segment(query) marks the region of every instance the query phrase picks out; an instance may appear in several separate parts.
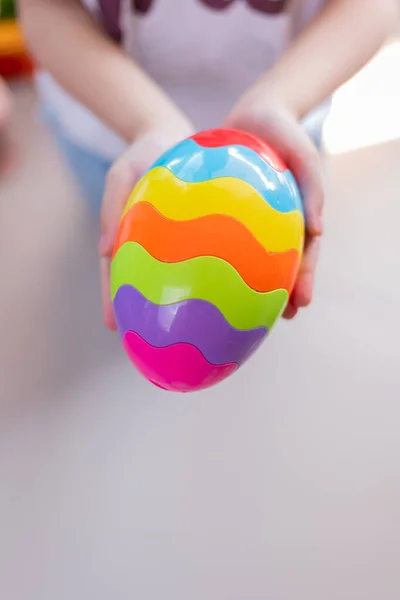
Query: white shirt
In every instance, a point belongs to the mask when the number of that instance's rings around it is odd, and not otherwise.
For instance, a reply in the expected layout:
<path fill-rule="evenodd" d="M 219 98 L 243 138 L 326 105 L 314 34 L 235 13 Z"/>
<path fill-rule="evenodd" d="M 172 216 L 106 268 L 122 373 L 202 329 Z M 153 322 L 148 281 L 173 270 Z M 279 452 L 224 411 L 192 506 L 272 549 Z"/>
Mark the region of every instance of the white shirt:
<path fill-rule="evenodd" d="M 118 23 L 121 33 L 121 42 L 130 54 L 190 118 L 198 130 L 218 126 L 240 96 L 260 75 L 277 61 L 292 40 L 322 8 L 327 0 L 255 0 L 258 6 L 267 10 L 276 7 L 283 12 L 273 14 L 254 9 L 246 0 L 213 0 L 227 7 L 217 11 L 202 0 L 146 0 L 151 6 L 146 14 L 135 9 L 143 0 L 115 0 L 117 6 L 120 1 Z M 44 103 L 55 115 L 67 136 L 77 143 L 113 161 L 127 146 L 120 138 L 60 87 L 49 74 L 42 72 L 37 75 L 38 89 Z M 85 0 L 85 6 L 100 17 L 99 6 L 109 4 L 114 0 Z M 105 18 L 106 29 L 113 29 Z"/>

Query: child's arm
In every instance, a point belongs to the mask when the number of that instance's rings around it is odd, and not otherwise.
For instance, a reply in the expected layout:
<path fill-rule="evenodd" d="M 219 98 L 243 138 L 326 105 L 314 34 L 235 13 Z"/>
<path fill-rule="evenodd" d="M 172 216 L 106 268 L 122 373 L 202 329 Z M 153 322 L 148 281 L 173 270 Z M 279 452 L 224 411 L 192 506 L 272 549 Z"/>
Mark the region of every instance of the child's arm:
<path fill-rule="evenodd" d="M 100 265 L 104 321 L 111 330 L 116 328 L 109 291 L 109 270 L 114 241 L 123 207 L 130 193 L 140 176 L 162 152 L 192 133 L 191 125 L 187 118 L 152 80 L 141 70 L 137 64 L 106 36 L 77 0 L 20 0 L 21 18 L 26 38 L 37 60 L 61 85 L 132 145 L 113 165 L 107 178 L 101 216 Z"/>
<path fill-rule="evenodd" d="M 288 50 L 276 66 L 261 78 L 257 84 L 265 87 L 265 91 L 272 92 L 281 98 L 283 103 L 288 107 L 300 118 L 306 114 L 345 82 L 367 63 L 384 42 L 391 30 L 395 30 L 398 14 L 398 0 L 330 0 L 324 9 Z"/>
<path fill-rule="evenodd" d="M 178 109 L 154 82 L 139 68 L 137 64 L 104 34 L 91 16 L 82 6 L 78 0 L 20 0 L 20 14 L 25 36 L 32 52 L 39 64 L 50 73 L 67 90 L 126 140 L 130 142 L 147 129 L 167 121 L 177 121 L 185 118 Z"/>
<path fill-rule="evenodd" d="M 294 316 L 299 308 L 311 303 L 319 245 L 319 237 L 322 233 L 323 186 L 318 152 L 298 121 L 360 69 L 376 52 L 397 22 L 397 0 L 330 0 L 314 21 L 298 38 L 273 68 L 264 75 L 244 94 L 225 121 L 225 126 L 248 130 L 267 140 L 280 154 L 299 182 L 303 195 L 307 232 L 306 246 L 298 278 L 285 314 L 289 318 Z"/>

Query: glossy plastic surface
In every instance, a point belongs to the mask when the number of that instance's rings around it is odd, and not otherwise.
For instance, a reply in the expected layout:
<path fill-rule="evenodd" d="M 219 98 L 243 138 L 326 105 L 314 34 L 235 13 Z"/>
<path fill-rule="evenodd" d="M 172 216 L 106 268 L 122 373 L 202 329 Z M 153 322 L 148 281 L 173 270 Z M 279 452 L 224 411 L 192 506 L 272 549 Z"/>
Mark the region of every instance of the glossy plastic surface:
<path fill-rule="evenodd" d="M 223 215 L 214 214 L 187 221 L 176 221 L 163 216 L 154 206 L 145 202 L 135 203 L 121 223 L 117 239 L 117 248 L 128 242 L 136 242 L 144 248 L 156 259 L 162 262 L 173 263 L 201 256 L 209 255 L 219 257 L 234 267 L 249 287 L 261 292 L 271 291 L 280 288 L 291 290 L 294 282 L 294 277 L 299 261 L 299 253 L 295 250 L 288 250 L 280 252 L 267 252 L 248 229 L 242 226 L 236 219 Z"/>
<path fill-rule="evenodd" d="M 159 387 L 166 390 L 173 390 L 182 392 L 197 391 L 208 387 L 221 381 L 231 374 L 238 368 L 237 364 L 212 365 L 206 360 L 198 349 L 190 344 L 180 343 L 161 348 L 157 348 L 149 344 L 136 333 L 130 331 L 125 334 L 123 342 L 126 352 L 137 369 L 150 381 Z"/>
<path fill-rule="evenodd" d="M 176 146 L 159 158 L 137 185 L 126 205 L 116 240 L 111 270 L 111 291 L 117 323 L 127 354 L 141 373 L 156 385 L 166 390 L 195 391 L 216 384 L 234 372 L 260 345 L 284 310 L 298 271 L 304 240 L 304 219 L 300 195 L 292 175 L 281 160 L 267 144 L 246 133 L 228 130 L 214 130 L 198 134 Z"/>
<path fill-rule="evenodd" d="M 192 138 L 200 146 L 212 148 L 224 146 L 240 146 L 248 148 L 260 155 L 269 165 L 277 171 L 285 172 L 287 167 L 278 154 L 274 151 L 272 147 L 261 139 L 246 132 L 226 129 L 225 130 L 217 129 L 195 134 Z"/>
<path fill-rule="evenodd" d="M 246 359 L 260 344 L 267 334 L 267 329 L 263 327 L 246 330 L 240 330 L 230 326 L 220 311 L 212 304 L 206 301 L 198 299 L 191 299 L 167 305 L 159 305 L 150 301 L 134 287 L 130 285 L 122 285 L 118 290 L 114 299 L 115 310 L 118 320 L 118 327 L 122 336 L 129 331 L 133 331 L 137 333 L 150 344 L 156 347 L 164 347 L 182 342 L 193 345 L 199 349 L 207 361 L 213 364 L 235 363 L 242 364 Z"/>
<path fill-rule="evenodd" d="M 248 147 L 237 145 L 214 147 L 201 147 L 192 138 L 182 142 L 166 153 L 154 163 L 153 168 L 164 167 L 170 170 L 173 175 L 179 179 L 188 183 L 198 183 L 228 177 L 242 180 L 248 183 L 271 207 L 280 212 L 287 213 L 297 210 L 301 211 L 302 207 L 297 194 L 297 187 L 292 174 L 288 171 L 281 172 L 275 169 L 258 154 Z"/>
<path fill-rule="evenodd" d="M 229 216 L 235 219 L 251 233 L 267 252 L 281 252 L 292 249 L 301 252 L 304 240 L 304 223 L 302 214 L 298 209 L 288 213 L 279 212 L 270 206 L 251 185 L 241 179 L 226 177 L 203 182 L 190 184 L 179 179 L 166 167 L 159 167 L 151 170 L 139 181 L 125 208 L 124 215 L 132 208 L 135 203 L 144 201 L 154 206 L 163 216 L 176 221 L 187 221 L 210 215 L 218 215 Z"/>
<path fill-rule="evenodd" d="M 128 242 L 119 249 L 113 261 L 111 277 L 111 291 L 113 300 L 120 285 L 130 285 L 140 291 L 148 300 L 159 305 L 167 305 L 194 298 L 201 299 L 217 307 L 234 328 L 249 329 L 260 326 L 271 328 L 280 314 L 282 305 L 286 303 L 288 296 L 287 290 L 277 289 L 270 292 L 260 293 L 247 286 L 239 274 L 229 263 L 215 256 L 201 256 L 175 263 L 167 263 L 156 260 L 141 246 L 135 242 Z M 131 267 L 138 264 L 138 268 Z"/>

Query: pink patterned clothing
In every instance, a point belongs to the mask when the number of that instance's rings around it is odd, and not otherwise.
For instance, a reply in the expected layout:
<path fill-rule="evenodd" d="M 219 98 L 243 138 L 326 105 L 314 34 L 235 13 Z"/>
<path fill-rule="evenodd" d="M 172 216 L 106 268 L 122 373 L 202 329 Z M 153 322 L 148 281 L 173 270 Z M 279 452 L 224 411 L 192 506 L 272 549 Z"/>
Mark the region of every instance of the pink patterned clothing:
<path fill-rule="evenodd" d="M 187 114 L 198 130 L 218 126 L 240 96 L 260 75 L 277 61 L 294 37 L 310 22 L 326 3 L 326 0 L 85 0 L 86 7 L 95 14 L 104 27 L 106 33 L 123 46 L 129 53 Z M 56 117 L 66 136 L 83 147 L 112 160 L 124 150 L 125 144 L 119 137 L 62 89 L 47 73 L 40 73 L 37 79 L 39 91 L 45 105 Z"/>

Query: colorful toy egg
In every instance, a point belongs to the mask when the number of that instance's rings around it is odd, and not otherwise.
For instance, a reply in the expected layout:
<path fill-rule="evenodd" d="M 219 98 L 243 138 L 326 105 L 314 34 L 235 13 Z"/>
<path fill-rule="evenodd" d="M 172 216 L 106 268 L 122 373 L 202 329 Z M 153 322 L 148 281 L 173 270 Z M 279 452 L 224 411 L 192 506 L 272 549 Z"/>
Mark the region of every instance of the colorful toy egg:
<path fill-rule="evenodd" d="M 200 133 L 178 144 L 159 158 L 139 181 L 126 204 L 116 240 L 111 268 L 111 292 L 116 320 L 126 353 L 137 368 L 150 382 L 166 390 L 186 392 L 207 388 L 223 380 L 237 370 L 262 343 L 284 310 L 297 275 L 304 242 L 304 219 L 301 197 L 293 175 L 269 145 L 257 138 L 244 132 L 217 129 Z"/>

